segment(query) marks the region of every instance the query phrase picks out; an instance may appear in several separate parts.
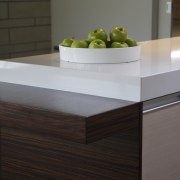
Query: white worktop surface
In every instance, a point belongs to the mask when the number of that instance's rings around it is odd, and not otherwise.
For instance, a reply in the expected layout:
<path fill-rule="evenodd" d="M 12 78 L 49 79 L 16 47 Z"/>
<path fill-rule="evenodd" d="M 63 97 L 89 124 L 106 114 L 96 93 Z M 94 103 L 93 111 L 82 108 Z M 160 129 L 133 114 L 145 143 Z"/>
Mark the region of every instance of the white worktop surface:
<path fill-rule="evenodd" d="M 114 64 L 81 64 L 65 62 L 59 60 L 59 53 L 44 55 L 19 58 L 10 59 L 7 61 L 0 60 L 0 81 L 31 86 L 33 86 L 66 91 L 82 93 L 107 97 L 135 101 L 143 101 L 180 91 L 180 37 L 165 39 L 142 42 L 141 59 L 138 61 L 128 63 Z M 14 63 L 16 62 L 24 62 L 22 63 Z"/>

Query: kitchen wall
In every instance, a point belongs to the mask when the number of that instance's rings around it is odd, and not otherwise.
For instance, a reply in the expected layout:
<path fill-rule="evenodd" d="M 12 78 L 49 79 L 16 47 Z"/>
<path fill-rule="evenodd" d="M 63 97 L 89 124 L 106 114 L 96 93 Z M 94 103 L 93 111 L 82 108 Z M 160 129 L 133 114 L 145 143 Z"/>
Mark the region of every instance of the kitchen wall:
<path fill-rule="evenodd" d="M 48 53 L 52 52 L 51 51 L 51 29 L 50 6 L 50 0 L 1 0 L 0 3 L 0 59 L 4 59 L 8 58 L 26 56 Z"/>
<path fill-rule="evenodd" d="M 136 1 L 129 0 L 91 0 L 89 1 L 85 0 L 51 0 L 52 24 L 52 45 L 57 45 L 63 38 L 68 37 L 85 38 L 88 32 L 94 29 L 102 26 L 105 30 L 110 31 L 111 27 L 116 26 L 123 26 L 128 29 L 129 35 L 133 37 L 139 41 L 151 39 L 152 35 L 152 0 L 134 0 Z"/>
<path fill-rule="evenodd" d="M 111 1 L 105 0 L 93 0 L 89 1 L 83 0 L 0 0 L 0 59 L 49 53 L 51 52 L 51 36 L 52 38 L 52 46 L 57 45 L 61 42 L 63 38 L 68 37 L 85 38 L 88 32 L 95 28 L 102 27 L 109 32 L 112 26 L 123 26 L 128 29 L 129 35 L 140 41 L 148 40 L 152 38 L 153 31 L 153 21 L 160 22 L 156 29 L 159 31 L 154 33 L 157 38 L 162 38 L 169 37 L 171 30 L 170 26 L 171 22 L 171 15 L 166 13 L 167 8 L 166 3 L 172 0 L 112 0 Z M 159 17 L 154 16 L 154 20 L 152 18 L 154 14 L 152 6 L 152 1 L 156 2 L 159 1 Z M 52 33 L 51 30 L 51 20 L 52 22 Z M 51 13 L 50 12 L 50 5 L 51 7 Z"/>

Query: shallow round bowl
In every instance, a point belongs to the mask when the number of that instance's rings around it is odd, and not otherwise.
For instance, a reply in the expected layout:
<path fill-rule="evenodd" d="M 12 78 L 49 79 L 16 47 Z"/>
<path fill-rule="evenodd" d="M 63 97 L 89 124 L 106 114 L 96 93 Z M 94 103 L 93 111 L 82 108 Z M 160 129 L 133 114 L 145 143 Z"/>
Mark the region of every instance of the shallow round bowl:
<path fill-rule="evenodd" d="M 83 48 L 74 48 L 59 46 L 60 52 L 60 60 L 77 63 L 122 63 L 136 61 L 140 59 L 140 52 L 141 46 L 139 43 L 139 45 L 134 47 L 118 48 L 101 48 L 97 49 Z"/>

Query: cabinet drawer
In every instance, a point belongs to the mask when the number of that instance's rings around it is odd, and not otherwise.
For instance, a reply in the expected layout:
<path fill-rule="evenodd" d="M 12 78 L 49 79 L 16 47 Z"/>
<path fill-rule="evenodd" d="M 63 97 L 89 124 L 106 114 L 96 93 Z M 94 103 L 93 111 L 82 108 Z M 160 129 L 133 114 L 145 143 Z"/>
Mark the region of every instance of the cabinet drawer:
<path fill-rule="evenodd" d="M 180 102 L 167 106 L 148 112 L 143 115 L 143 144 L 142 165 L 142 179 L 145 180 L 179 180 L 180 178 Z"/>

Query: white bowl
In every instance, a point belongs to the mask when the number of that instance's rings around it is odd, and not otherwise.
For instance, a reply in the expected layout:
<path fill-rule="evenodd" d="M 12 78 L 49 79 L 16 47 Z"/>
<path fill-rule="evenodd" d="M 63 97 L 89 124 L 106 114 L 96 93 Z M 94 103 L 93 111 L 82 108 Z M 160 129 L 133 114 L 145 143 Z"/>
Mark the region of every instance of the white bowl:
<path fill-rule="evenodd" d="M 59 46 L 60 52 L 60 60 L 77 63 L 120 63 L 136 61 L 140 59 L 140 52 L 141 46 L 139 43 L 138 46 L 133 47 L 121 48 L 101 48 L 97 49 L 83 48 L 74 48 Z"/>

